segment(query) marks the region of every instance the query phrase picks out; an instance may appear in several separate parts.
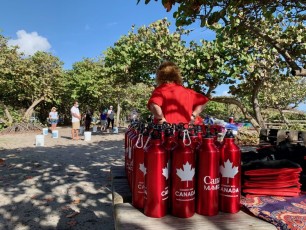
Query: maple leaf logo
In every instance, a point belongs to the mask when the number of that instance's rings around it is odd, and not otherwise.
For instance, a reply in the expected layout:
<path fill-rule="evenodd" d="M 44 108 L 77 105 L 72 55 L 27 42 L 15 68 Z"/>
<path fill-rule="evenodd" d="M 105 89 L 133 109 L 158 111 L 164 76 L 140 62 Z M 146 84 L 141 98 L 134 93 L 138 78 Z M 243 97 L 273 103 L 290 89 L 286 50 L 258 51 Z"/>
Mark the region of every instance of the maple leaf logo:
<path fill-rule="evenodd" d="M 188 186 L 188 181 L 192 181 L 193 178 L 195 174 L 195 168 L 192 168 L 188 161 L 187 162 L 187 163 L 183 165 L 183 169 L 179 168 L 181 169 L 177 169 L 176 168 L 177 172 L 176 174 L 180 177 L 181 181 L 187 181 L 187 188 Z"/>
<path fill-rule="evenodd" d="M 144 165 L 145 164 L 141 164 L 140 163 L 139 168 L 144 174 L 145 176 L 146 174 L 146 169 Z"/>
<path fill-rule="evenodd" d="M 227 183 L 229 183 L 229 178 L 234 178 L 234 177 L 238 172 L 238 167 L 233 167 L 232 161 L 231 163 L 229 160 L 229 158 L 224 164 L 224 165 L 220 166 L 220 173 L 221 173 L 223 177 L 227 177 Z"/>
<path fill-rule="evenodd" d="M 166 178 L 167 181 L 169 174 L 169 169 L 168 171 L 169 167 L 169 162 L 168 162 L 166 167 L 162 169 L 162 176 L 163 174 Z"/>

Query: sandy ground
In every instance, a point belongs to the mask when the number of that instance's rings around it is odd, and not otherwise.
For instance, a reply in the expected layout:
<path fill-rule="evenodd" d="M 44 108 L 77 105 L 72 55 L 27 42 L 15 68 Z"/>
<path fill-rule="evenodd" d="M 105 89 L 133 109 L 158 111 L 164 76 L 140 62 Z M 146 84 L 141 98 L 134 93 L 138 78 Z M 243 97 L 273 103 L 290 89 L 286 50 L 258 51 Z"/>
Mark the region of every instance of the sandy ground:
<path fill-rule="evenodd" d="M 97 132 L 92 134 L 91 141 L 84 141 L 84 135 L 81 140 L 71 140 L 70 128 L 59 128 L 59 138 L 52 138 L 50 133 L 44 137 L 44 146 L 35 146 L 36 135 L 42 133 L 29 133 L 0 136 L 0 229 L 6 230 L 15 229 L 27 230 L 46 229 L 114 229 L 110 175 L 110 166 L 115 165 L 124 165 L 123 153 L 124 137 L 124 130 L 119 130 L 119 134 L 114 134 Z"/>

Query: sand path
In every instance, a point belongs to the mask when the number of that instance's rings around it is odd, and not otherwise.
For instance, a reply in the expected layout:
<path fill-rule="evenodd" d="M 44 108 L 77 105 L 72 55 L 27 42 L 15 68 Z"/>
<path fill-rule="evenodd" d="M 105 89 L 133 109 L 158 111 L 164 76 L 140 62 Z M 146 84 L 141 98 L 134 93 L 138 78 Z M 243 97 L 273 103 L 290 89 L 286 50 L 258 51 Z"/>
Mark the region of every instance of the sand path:
<path fill-rule="evenodd" d="M 70 135 L 71 128 L 59 128 L 59 138 L 52 138 L 50 133 L 44 137 L 44 147 L 35 147 L 35 137 L 38 133 L 17 134 L 0 136 L 0 229 L 6 230 L 15 229 L 29 230 L 42 229 L 114 229 L 110 176 L 109 170 L 112 165 L 124 165 L 123 153 L 124 137 L 124 130 L 119 130 L 119 134 L 97 133 L 92 136 L 90 142 L 83 141 L 84 136 L 79 141 L 71 140 Z"/>

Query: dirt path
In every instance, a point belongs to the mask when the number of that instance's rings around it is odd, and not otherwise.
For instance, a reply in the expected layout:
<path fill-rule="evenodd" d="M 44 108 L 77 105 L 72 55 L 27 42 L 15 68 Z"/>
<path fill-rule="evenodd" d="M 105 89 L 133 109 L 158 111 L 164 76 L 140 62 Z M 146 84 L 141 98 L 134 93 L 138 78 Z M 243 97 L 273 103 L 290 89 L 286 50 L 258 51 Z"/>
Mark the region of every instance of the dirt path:
<path fill-rule="evenodd" d="M 120 130 L 118 134 L 97 133 L 93 135 L 90 142 L 82 140 L 75 141 L 70 139 L 70 128 L 59 128 L 59 139 L 51 138 L 50 132 L 44 139 L 44 147 L 35 147 L 35 133 L 0 136 L 0 157 L 4 162 L 0 160 L 0 229 L 6 230 L 15 229 L 29 230 L 40 229 L 114 229 L 112 206 L 112 201 L 109 170 L 112 165 L 122 165 L 124 161 L 123 153 L 124 137 L 124 131 Z"/>

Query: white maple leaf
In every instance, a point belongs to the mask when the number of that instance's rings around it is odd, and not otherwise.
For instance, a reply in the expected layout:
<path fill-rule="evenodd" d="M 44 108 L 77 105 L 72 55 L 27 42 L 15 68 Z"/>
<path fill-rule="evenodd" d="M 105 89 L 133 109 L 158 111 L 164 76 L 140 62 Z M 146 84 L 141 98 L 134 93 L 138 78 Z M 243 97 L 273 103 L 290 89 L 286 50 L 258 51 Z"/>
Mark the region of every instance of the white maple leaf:
<path fill-rule="evenodd" d="M 188 186 L 188 181 L 192 181 L 193 178 L 195 174 L 195 168 L 192 168 L 188 161 L 187 162 L 187 163 L 183 165 L 183 169 L 179 168 L 181 169 L 177 169 L 176 168 L 177 172 L 176 174 L 180 177 L 181 181 L 187 181 L 187 188 Z"/>
<path fill-rule="evenodd" d="M 169 174 L 169 161 L 167 164 L 167 167 L 163 168 L 162 171 L 162 176 L 163 174 L 166 178 L 167 181 Z"/>
<path fill-rule="evenodd" d="M 229 160 L 229 158 L 224 164 L 224 165 L 220 166 L 220 173 L 221 173 L 223 177 L 227 177 L 227 183 L 229 183 L 229 178 L 234 178 L 234 177 L 238 172 L 238 167 L 233 167 L 232 161 L 231 163 Z"/>
<path fill-rule="evenodd" d="M 139 164 L 139 168 L 144 174 L 145 176 L 146 172 L 146 169 L 144 165 L 145 164 Z"/>

